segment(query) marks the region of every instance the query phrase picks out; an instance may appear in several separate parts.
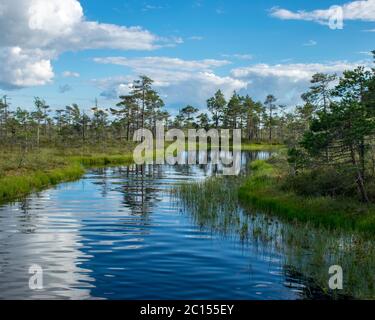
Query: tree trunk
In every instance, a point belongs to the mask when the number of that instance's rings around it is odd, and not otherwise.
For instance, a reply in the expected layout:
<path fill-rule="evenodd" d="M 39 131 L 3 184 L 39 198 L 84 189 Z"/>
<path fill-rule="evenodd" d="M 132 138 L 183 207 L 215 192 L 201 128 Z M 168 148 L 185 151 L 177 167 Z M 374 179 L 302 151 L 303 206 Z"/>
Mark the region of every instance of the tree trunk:
<path fill-rule="evenodd" d="M 273 119 L 272 110 L 270 106 L 270 112 L 269 127 L 269 139 L 271 143 L 272 140 L 272 121 Z"/>
<path fill-rule="evenodd" d="M 361 195 L 361 197 L 363 202 L 369 203 L 369 200 L 365 186 L 364 179 L 360 168 L 358 168 L 357 162 L 355 156 L 354 148 L 351 145 L 350 150 L 352 162 L 355 167 L 357 171 L 357 177 L 356 182 Z"/>
<path fill-rule="evenodd" d="M 365 175 L 366 177 L 365 159 L 365 144 L 363 140 L 362 140 L 360 145 L 359 152 L 360 159 L 361 173 L 364 181 L 366 180 Z"/>
<path fill-rule="evenodd" d="M 39 149 L 40 143 L 40 124 L 38 121 L 37 130 L 37 146 Z"/>

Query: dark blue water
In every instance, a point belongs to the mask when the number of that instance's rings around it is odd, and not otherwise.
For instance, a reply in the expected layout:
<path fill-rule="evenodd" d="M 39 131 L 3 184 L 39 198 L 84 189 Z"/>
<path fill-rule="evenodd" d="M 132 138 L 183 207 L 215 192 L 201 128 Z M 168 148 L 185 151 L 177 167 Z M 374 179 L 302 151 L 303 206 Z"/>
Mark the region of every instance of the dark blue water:
<path fill-rule="evenodd" d="M 208 166 L 149 166 L 142 167 L 136 166 L 91 170 L 80 181 L 63 184 L 40 193 L 31 195 L 21 201 L 0 207 L 0 298 L 31 299 L 291 299 L 302 298 L 306 287 L 298 276 L 288 273 L 281 253 L 266 244 L 240 241 L 237 235 L 217 233 L 210 228 L 197 226 L 187 211 L 182 209 L 178 198 L 171 196 L 170 189 L 177 183 L 203 179 L 214 173 L 215 168 Z M 43 268 L 43 290 L 33 290 L 29 288 L 29 267 L 36 264 Z M 258 157 L 267 157 L 264 153 L 246 153 L 242 158 L 242 167 L 246 166 L 247 162 Z"/>

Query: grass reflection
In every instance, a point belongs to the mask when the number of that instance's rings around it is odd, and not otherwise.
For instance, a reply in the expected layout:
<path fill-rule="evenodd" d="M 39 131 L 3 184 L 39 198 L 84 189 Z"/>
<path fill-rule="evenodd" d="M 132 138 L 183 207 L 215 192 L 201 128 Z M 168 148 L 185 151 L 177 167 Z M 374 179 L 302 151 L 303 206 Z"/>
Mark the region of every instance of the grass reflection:
<path fill-rule="evenodd" d="M 201 182 L 178 185 L 174 191 L 174 195 L 179 197 L 183 210 L 191 215 L 197 225 L 203 228 L 208 228 L 215 232 L 228 236 L 236 236 L 242 241 L 249 241 L 255 248 L 259 243 L 264 248 L 280 253 L 283 257 L 283 269 L 287 279 L 292 273 L 294 278 L 298 276 L 304 287 L 303 292 L 303 298 L 345 298 L 349 297 L 365 299 L 375 299 L 375 242 L 373 238 L 366 238 L 362 235 L 340 231 L 333 231 L 322 228 L 318 229 L 308 224 L 295 222 L 287 223 L 271 215 L 262 213 L 251 208 L 241 206 L 238 196 L 238 190 L 244 177 L 213 177 Z M 332 292 L 328 287 L 329 275 L 328 270 L 331 265 L 339 265 L 343 268 L 344 276 L 344 290 Z"/>

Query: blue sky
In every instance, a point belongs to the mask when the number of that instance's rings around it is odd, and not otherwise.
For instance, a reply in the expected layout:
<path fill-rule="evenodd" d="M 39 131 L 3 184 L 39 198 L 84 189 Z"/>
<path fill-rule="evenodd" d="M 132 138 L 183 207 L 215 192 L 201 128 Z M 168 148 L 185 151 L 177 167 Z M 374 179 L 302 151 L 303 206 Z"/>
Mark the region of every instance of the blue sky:
<path fill-rule="evenodd" d="M 173 112 L 184 105 L 191 104 L 204 109 L 206 99 L 218 89 L 222 89 L 228 97 L 235 89 L 243 94 L 249 94 L 257 100 L 263 100 L 268 93 L 274 93 L 282 104 L 294 105 L 299 102 L 299 96 L 308 86 L 308 80 L 314 72 L 339 72 L 360 64 L 370 65 L 371 58 L 367 53 L 375 48 L 375 0 L 359 1 L 320 0 L 254 1 L 236 0 L 134 1 L 51 0 L 48 7 L 42 0 L 3 0 L 0 6 L 0 29 L 5 31 L 0 37 L 0 95 L 7 94 L 13 106 L 32 107 L 33 96 L 41 96 L 55 109 L 75 102 L 84 108 L 89 109 L 97 97 L 101 106 L 108 107 L 117 102 L 117 95 L 127 93 L 130 81 L 142 72 L 155 79 L 155 86 L 165 100 L 169 111 Z M 329 24 L 330 17 L 337 12 L 331 6 L 338 6 L 344 20 L 343 28 L 333 29 Z"/>

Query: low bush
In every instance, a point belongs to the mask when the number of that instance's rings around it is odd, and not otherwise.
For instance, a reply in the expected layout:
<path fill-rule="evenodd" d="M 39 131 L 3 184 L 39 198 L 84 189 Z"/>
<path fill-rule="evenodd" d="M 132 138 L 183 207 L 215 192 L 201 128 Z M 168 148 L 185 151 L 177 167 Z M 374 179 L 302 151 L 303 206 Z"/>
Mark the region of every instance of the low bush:
<path fill-rule="evenodd" d="M 287 175 L 282 185 L 282 189 L 289 191 L 291 190 L 300 195 L 307 196 L 328 196 L 332 197 L 343 196 L 351 196 L 356 195 L 357 191 L 356 187 L 355 180 L 352 174 L 344 170 L 338 170 L 332 167 L 323 168 L 303 171 L 296 175 Z"/>

